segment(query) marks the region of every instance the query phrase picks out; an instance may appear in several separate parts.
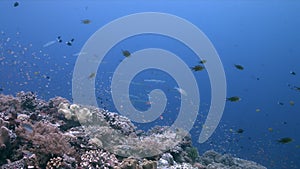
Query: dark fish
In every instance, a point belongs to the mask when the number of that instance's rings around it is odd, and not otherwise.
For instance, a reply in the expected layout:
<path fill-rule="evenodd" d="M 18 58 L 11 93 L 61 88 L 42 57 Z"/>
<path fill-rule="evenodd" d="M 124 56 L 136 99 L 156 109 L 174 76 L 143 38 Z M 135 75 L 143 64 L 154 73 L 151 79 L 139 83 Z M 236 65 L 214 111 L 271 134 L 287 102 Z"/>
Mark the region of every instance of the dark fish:
<path fill-rule="evenodd" d="M 288 87 L 293 90 L 300 91 L 300 87 L 289 84 L 288 83 Z"/>
<path fill-rule="evenodd" d="M 46 75 L 43 75 L 44 78 L 49 79 L 50 79 L 50 77 Z"/>
<path fill-rule="evenodd" d="M 283 138 L 282 138 L 276 141 L 279 143 L 284 144 L 294 141 L 293 140 L 293 139 L 289 137 L 285 137 Z"/>
<path fill-rule="evenodd" d="M 285 104 L 283 103 L 278 101 L 277 104 L 283 106 Z"/>
<path fill-rule="evenodd" d="M 237 69 L 242 70 L 244 70 L 244 67 L 240 65 L 236 64 L 234 65 Z"/>
<path fill-rule="evenodd" d="M 86 24 L 90 24 L 91 22 L 91 20 L 87 19 L 83 19 L 85 20 L 81 20 L 81 23 Z"/>
<path fill-rule="evenodd" d="M 196 65 L 196 66 L 190 68 L 194 71 L 201 71 L 205 69 L 205 67 L 200 65 Z"/>
<path fill-rule="evenodd" d="M 203 64 L 207 62 L 206 60 L 202 60 L 198 63 Z"/>
<path fill-rule="evenodd" d="M 57 39 L 57 40 L 60 44 L 62 41 L 61 36 L 58 36 Z"/>
<path fill-rule="evenodd" d="M 19 2 L 16 2 L 12 5 L 15 7 L 19 6 Z"/>
<path fill-rule="evenodd" d="M 293 71 L 290 71 L 291 76 L 292 75 L 296 75 L 297 74 Z"/>
<path fill-rule="evenodd" d="M 238 129 L 236 132 L 241 134 L 242 133 L 245 131 L 242 129 Z"/>
<path fill-rule="evenodd" d="M 96 76 L 96 72 L 95 74 L 94 72 L 90 74 L 88 78 L 90 79 L 95 77 Z"/>
<path fill-rule="evenodd" d="M 2 88 L 0 88 L 0 92 L 1 92 L 5 89 Z"/>
<path fill-rule="evenodd" d="M 233 97 L 226 98 L 227 101 L 236 102 L 240 101 L 241 99 L 241 98 L 237 96 L 233 96 Z"/>
<path fill-rule="evenodd" d="M 65 43 L 69 46 L 72 46 L 73 41 L 74 43 L 74 38 L 73 38 L 69 41 Z"/>
<path fill-rule="evenodd" d="M 122 50 L 122 52 L 123 56 L 128 57 L 132 54 L 127 50 Z"/>
<path fill-rule="evenodd" d="M 300 91 L 300 87 L 294 86 L 293 89 L 299 91 Z"/>

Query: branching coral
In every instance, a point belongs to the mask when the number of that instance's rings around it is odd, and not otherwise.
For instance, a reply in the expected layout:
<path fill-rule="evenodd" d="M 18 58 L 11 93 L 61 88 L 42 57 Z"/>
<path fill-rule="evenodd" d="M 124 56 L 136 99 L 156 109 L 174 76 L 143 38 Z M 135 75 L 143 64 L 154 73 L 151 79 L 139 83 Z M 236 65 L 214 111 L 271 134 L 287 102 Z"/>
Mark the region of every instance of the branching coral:
<path fill-rule="evenodd" d="M 76 161 L 75 159 L 68 156 L 64 155 L 64 157 L 54 157 L 50 159 L 47 163 L 46 169 L 73 169 L 77 167 Z"/>
<path fill-rule="evenodd" d="M 101 150 L 97 149 L 99 150 L 94 150 L 86 151 L 81 157 L 82 162 L 80 164 L 81 167 L 88 169 L 92 168 L 95 169 L 111 169 L 118 165 L 118 160 L 115 155 L 105 151 Z"/>

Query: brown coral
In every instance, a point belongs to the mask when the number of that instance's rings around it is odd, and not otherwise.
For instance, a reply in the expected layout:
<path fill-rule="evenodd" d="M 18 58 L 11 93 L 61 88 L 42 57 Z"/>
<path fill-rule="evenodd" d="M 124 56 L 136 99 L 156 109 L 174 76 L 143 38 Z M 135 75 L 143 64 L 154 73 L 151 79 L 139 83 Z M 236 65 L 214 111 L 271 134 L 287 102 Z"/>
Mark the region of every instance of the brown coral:
<path fill-rule="evenodd" d="M 115 168 L 120 169 L 157 169 L 157 165 L 156 161 L 153 161 L 145 159 L 142 161 L 138 161 L 140 160 L 130 157 L 129 158 L 125 158 L 118 167 Z"/>
<path fill-rule="evenodd" d="M 68 137 L 61 133 L 58 128 L 46 123 L 45 123 L 40 122 L 33 125 L 31 124 L 22 124 L 16 131 L 17 135 L 28 143 L 24 145 L 26 149 L 27 149 L 35 154 L 39 157 L 38 161 L 40 166 L 44 166 L 49 159 L 54 156 L 63 156 L 64 154 L 73 155 L 75 154 L 75 149 L 70 145 L 68 141 Z"/>

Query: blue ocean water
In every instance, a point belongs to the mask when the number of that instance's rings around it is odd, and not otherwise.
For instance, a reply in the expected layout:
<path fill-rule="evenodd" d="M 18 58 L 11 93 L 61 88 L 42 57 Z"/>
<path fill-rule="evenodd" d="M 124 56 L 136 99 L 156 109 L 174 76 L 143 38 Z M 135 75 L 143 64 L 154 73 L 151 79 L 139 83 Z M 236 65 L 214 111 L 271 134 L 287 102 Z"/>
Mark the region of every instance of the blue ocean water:
<path fill-rule="evenodd" d="M 212 148 L 219 152 L 232 154 L 237 157 L 255 161 L 269 168 L 275 169 L 294 168 L 300 168 L 300 137 L 299 133 L 300 125 L 300 117 L 299 113 L 300 103 L 300 91 L 295 87 L 300 87 L 300 46 L 300 11 L 300 3 L 296 1 L 285 2 L 281 1 L 229 1 L 225 2 L 211 1 L 193 1 L 187 2 L 179 0 L 165 2 L 111 1 L 62 1 L 19 1 L 19 6 L 14 7 L 15 1 L 0 1 L 0 89 L 2 94 L 15 94 L 20 91 L 34 91 L 41 99 L 48 99 L 59 95 L 72 101 L 72 82 L 73 70 L 78 56 L 81 49 L 90 36 L 103 26 L 120 17 L 141 12 L 160 12 L 172 14 L 185 19 L 192 23 L 205 33 L 217 50 L 225 71 L 227 84 L 227 97 L 238 96 L 242 99 L 238 102 L 227 102 L 221 121 L 217 129 L 209 140 L 201 144 L 197 143 L 200 131 L 209 109 L 211 96 L 209 78 L 206 70 L 193 72 L 198 84 L 201 97 L 200 108 L 197 119 L 191 132 L 194 143 L 201 153 Z M 122 54 L 122 50 L 133 52 L 147 48 L 161 48 L 172 52 L 177 55 L 190 67 L 198 64 L 199 58 L 185 45 L 169 37 L 148 34 L 131 37 L 118 43 L 108 52 L 100 66 L 95 77 L 96 85 L 95 92 L 99 106 L 112 111 L 117 111 L 111 96 L 110 83 L 114 72 L 119 63 L 126 58 Z M 152 90 L 158 88 L 164 91 L 168 100 L 167 106 L 160 118 L 149 124 L 136 124 L 142 129 L 147 129 L 155 125 L 172 125 L 178 114 L 180 106 L 180 95 L 176 89 L 176 81 L 165 72 L 155 69 L 151 69 L 140 72 L 131 82 L 129 96 L 136 109 L 143 111 L 148 109 L 151 105 L 147 95 Z M 292 138 L 292 142 L 282 144 L 277 141 L 285 137 Z M 244 70 L 235 69 L 234 64 L 242 65 Z M 86 19 L 90 20 L 89 25 L 81 22 Z M 62 43 L 57 42 L 57 36 L 61 36 Z M 72 46 L 65 45 L 73 38 Z M 292 100 L 295 104 L 289 104 Z M 243 132 L 237 132 L 241 128 Z"/>

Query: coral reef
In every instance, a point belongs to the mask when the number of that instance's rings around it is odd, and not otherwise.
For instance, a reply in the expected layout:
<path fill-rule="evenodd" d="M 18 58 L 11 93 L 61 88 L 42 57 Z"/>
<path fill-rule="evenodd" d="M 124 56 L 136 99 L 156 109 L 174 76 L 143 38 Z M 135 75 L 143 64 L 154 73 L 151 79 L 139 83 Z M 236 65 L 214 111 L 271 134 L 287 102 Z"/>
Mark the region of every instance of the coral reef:
<path fill-rule="evenodd" d="M 181 168 L 214 169 L 264 169 L 266 168 L 254 162 L 233 157 L 227 154 L 223 155 L 213 151 L 209 151 L 199 156 L 197 149 L 192 146 L 191 136 L 185 131 L 179 129 L 175 131 L 169 130 L 169 126 L 157 126 L 146 132 L 136 129 L 129 119 L 118 114 L 94 107 L 72 104 L 67 100 L 61 97 L 56 97 L 48 101 L 40 100 L 33 92 L 19 92 L 16 97 L 0 94 L 0 168 L 5 169 L 23 168 L 70 169 L 95 169 L 99 168 L 104 169 L 154 169 L 158 168 L 165 169 Z"/>
<path fill-rule="evenodd" d="M 141 160 L 134 158 L 131 157 L 127 158 L 123 159 L 123 160 L 118 167 L 115 168 L 117 169 L 156 169 L 157 167 L 157 162 L 155 161 L 145 159 Z"/>
<path fill-rule="evenodd" d="M 16 140 L 16 135 L 12 131 L 7 128 L 9 125 L 9 123 L 1 118 L 0 119 L 0 164 L 3 164 L 4 159 L 8 158 L 9 156 L 12 152 L 13 144 Z"/>
<path fill-rule="evenodd" d="M 207 166 L 207 169 L 220 169 L 218 168 L 227 169 L 266 169 L 266 167 L 264 167 L 254 162 L 245 160 L 238 158 L 232 157 L 231 155 L 227 154 L 222 155 L 212 150 L 205 152 L 201 157 L 200 155 L 198 162 L 203 164 Z"/>
<path fill-rule="evenodd" d="M 59 157 L 61 156 L 51 158 L 47 163 L 46 169 L 72 169 L 77 168 L 77 164 L 75 159 L 66 155 L 62 156 L 64 157 Z"/>
<path fill-rule="evenodd" d="M 39 122 L 33 125 L 28 123 L 26 123 L 22 124 L 21 126 L 16 129 L 16 133 L 19 138 L 22 139 L 21 145 L 23 150 L 28 150 L 38 156 L 38 163 L 40 166 L 44 166 L 51 157 L 56 156 L 62 156 L 65 154 L 69 155 L 73 155 L 75 154 L 75 150 L 70 144 L 68 141 L 69 140 L 68 136 L 63 134 L 58 128 L 50 124 L 45 123 L 41 122 Z"/>
<path fill-rule="evenodd" d="M 103 169 L 111 169 L 118 165 L 118 160 L 115 155 L 110 153 L 106 151 L 100 150 L 89 150 L 91 151 L 87 151 L 81 156 L 81 160 L 80 167 L 90 169 L 88 168 Z"/>

